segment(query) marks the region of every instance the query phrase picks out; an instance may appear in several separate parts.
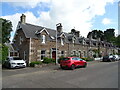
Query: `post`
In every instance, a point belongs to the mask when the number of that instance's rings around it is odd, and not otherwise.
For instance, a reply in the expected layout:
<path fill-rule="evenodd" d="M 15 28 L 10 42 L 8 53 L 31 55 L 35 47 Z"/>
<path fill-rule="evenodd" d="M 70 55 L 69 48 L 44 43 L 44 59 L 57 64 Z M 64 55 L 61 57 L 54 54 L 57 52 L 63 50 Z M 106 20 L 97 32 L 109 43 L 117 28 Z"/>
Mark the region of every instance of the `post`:
<path fill-rule="evenodd" d="M 56 30 L 56 63 L 54 64 L 58 64 L 57 55 L 58 57 L 57 52 L 57 28 Z M 56 28 L 58 25 L 59 24 L 56 24 Z"/>

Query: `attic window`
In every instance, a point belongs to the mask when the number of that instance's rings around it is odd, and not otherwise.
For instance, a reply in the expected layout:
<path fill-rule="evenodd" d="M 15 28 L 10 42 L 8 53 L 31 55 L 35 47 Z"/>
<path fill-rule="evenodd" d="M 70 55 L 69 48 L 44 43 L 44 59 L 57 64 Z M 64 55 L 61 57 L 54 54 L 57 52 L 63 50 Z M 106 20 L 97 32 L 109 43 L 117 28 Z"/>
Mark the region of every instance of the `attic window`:
<path fill-rule="evenodd" d="M 73 37 L 73 43 L 75 43 L 75 39 Z"/>
<path fill-rule="evenodd" d="M 61 38 L 61 45 L 64 45 L 64 40 L 65 39 Z"/>
<path fill-rule="evenodd" d="M 46 40 L 46 36 L 44 35 L 42 35 L 42 44 L 45 44 Z"/>

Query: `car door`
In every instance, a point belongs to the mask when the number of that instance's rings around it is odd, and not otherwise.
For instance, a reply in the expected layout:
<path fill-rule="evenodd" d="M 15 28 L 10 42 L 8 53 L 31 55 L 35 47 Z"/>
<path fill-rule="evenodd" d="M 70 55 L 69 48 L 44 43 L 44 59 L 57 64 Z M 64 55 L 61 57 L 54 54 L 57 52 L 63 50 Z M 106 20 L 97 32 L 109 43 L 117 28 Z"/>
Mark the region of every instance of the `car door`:
<path fill-rule="evenodd" d="M 83 66 L 84 64 L 83 60 L 81 58 L 77 58 L 79 62 L 79 64 L 78 62 L 79 66 Z"/>
<path fill-rule="evenodd" d="M 76 57 L 74 57 L 73 59 L 72 57 L 72 61 L 75 66 L 78 66 L 78 62 Z"/>

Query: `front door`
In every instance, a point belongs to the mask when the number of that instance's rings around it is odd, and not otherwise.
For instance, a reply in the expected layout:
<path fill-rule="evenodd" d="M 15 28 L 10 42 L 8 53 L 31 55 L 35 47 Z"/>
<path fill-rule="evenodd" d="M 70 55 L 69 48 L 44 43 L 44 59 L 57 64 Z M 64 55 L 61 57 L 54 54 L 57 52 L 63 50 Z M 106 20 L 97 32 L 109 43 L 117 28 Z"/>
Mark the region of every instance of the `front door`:
<path fill-rule="evenodd" d="M 53 51 L 52 54 L 52 58 L 55 59 L 56 59 L 56 51 Z"/>

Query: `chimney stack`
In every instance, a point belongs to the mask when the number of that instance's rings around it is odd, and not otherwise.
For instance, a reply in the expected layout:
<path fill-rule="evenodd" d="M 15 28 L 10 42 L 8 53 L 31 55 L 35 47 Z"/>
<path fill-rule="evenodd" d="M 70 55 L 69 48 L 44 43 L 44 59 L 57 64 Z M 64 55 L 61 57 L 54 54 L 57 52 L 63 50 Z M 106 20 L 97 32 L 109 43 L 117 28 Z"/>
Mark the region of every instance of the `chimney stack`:
<path fill-rule="evenodd" d="M 80 31 L 74 30 L 76 29 L 72 29 L 71 32 L 71 33 L 77 37 L 81 36 L 80 35 Z"/>
<path fill-rule="evenodd" d="M 26 17 L 23 13 L 22 16 L 20 18 L 20 22 L 23 24 L 27 23 L 26 22 Z"/>
<path fill-rule="evenodd" d="M 57 27 L 57 32 L 60 33 L 62 32 L 62 25 L 63 24 L 59 23 L 55 26 Z"/>

